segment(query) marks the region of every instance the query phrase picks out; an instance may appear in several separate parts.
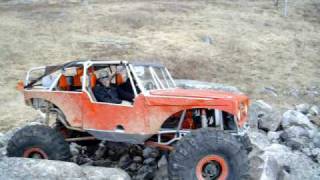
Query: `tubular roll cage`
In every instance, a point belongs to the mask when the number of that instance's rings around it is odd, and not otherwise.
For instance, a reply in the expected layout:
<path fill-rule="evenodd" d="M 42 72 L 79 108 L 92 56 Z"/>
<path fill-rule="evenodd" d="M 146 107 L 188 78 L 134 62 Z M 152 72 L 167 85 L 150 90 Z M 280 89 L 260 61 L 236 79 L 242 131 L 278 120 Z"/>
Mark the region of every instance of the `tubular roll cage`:
<path fill-rule="evenodd" d="M 30 79 L 31 75 L 33 72 L 46 69 L 46 66 L 42 66 L 33 68 L 28 71 L 26 77 L 24 84 L 25 84 L 25 87 L 29 87 L 40 80 L 44 77 L 50 74 L 66 68 L 71 67 L 75 65 L 82 65 L 84 69 L 84 75 L 87 75 L 88 71 L 88 67 L 89 68 L 93 65 L 101 64 L 110 65 L 124 65 L 126 69 L 132 87 L 135 95 L 135 96 L 139 95 L 136 93 L 138 92 L 136 87 L 134 84 L 134 80 L 136 80 L 137 84 L 138 87 L 142 94 L 146 95 L 150 94 L 145 89 L 141 81 L 136 73 L 134 69 L 133 64 L 129 63 L 126 61 L 104 61 L 92 60 L 88 60 L 86 61 L 75 61 L 67 63 L 63 65 L 58 66 L 56 67 L 59 67 L 54 70 L 39 77 L 39 78 L 32 82 Z M 168 75 L 169 81 L 172 82 L 173 86 L 176 87 L 176 85 L 172 77 L 167 68 L 161 65 L 157 64 L 138 64 L 138 63 L 135 65 L 144 66 L 154 66 L 163 67 L 166 72 Z M 156 81 L 156 86 L 160 89 L 164 89 L 164 86 L 161 81 L 157 74 L 155 73 L 153 69 L 150 69 L 152 76 Z M 51 86 L 45 90 L 47 90 L 52 91 L 57 85 L 59 80 L 62 75 L 62 72 L 60 72 L 53 82 Z M 88 79 L 84 77 L 82 84 L 82 91 L 87 92 L 86 87 L 86 86 Z"/>

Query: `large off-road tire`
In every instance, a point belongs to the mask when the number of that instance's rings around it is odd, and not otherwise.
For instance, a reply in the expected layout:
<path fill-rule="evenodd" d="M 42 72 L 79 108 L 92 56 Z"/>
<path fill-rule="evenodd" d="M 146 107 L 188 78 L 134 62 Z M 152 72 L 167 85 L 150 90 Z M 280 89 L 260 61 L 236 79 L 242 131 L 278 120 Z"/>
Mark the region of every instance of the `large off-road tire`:
<path fill-rule="evenodd" d="M 9 157 L 17 157 L 36 158 L 43 159 L 58 160 L 67 161 L 70 159 L 71 155 L 68 143 L 64 139 L 62 135 L 55 130 L 47 126 L 43 125 L 30 125 L 32 126 L 27 126 L 21 129 L 15 133 L 8 143 L 7 150 Z"/>
<path fill-rule="evenodd" d="M 246 149 L 234 136 L 226 132 L 207 128 L 209 129 L 202 129 L 192 132 L 184 137 L 176 144 L 175 149 L 169 156 L 169 165 L 168 170 L 170 179 L 196 180 L 209 179 L 215 179 L 222 180 L 226 179 L 231 180 L 237 180 L 248 179 L 249 167 L 249 163 Z"/>

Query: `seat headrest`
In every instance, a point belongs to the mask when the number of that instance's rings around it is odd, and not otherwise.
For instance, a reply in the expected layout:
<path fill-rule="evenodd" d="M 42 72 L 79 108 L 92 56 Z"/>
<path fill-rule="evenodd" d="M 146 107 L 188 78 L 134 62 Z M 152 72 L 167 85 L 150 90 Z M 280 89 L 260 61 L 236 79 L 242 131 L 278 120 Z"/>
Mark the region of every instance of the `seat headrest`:
<path fill-rule="evenodd" d="M 91 88 L 94 88 L 96 86 L 97 82 L 97 78 L 95 74 L 94 73 L 90 73 L 90 84 Z"/>
<path fill-rule="evenodd" d="M 116 85 L 120 85 L 124 83 L 124 79 L 122 74 L 120 73 L 116 73 Z"/>

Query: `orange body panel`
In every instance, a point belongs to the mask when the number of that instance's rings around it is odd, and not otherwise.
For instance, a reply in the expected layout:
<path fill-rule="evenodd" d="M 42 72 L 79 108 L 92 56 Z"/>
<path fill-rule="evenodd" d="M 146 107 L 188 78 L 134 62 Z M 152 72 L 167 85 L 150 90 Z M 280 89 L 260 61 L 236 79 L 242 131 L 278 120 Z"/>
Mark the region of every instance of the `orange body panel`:
<path fill-rule="evenodd" d="M 42 90 L 25 90 L 24 92 L 25 100 L 27 101 L 31 99 L 37 99 L 35 98 L 46 100 L 52 103 L 57 106 L 60 110 L 62 110 L 67 119 L 68 122 L 74 127 L 82 127 L 82 105 L 81 101 L 83 92 L 58 91 L 53 91 L 53 92 Z"/>
<path fill-rule="evenodd" d="M 124 132 L 130 134 L 157 134 L 165 120 L 174 114 L 185 109 L 202 108 L 217 109 L 228 112 L 237 116 L 239 109 L 238 107 L 240 102 L 248 104 L 248 99 L 246 96 L 242 95 L 206 90 L 194 90 L 173 89 L 169 90 L 158 90 L 150 91 L 150 95 L 146 95 L 141 94 L 136 97 L 133 106 L 106 103 L 94 102 L 91 101 L 87 93 L 83 92 L 53 91 L 54 92 L 43 90 L 25 90 L 24 92 L 26 101 L 35 98 L 39 98 L 47 100 L 53 103 L 64 112 L 67 120 L 71 126 L 87 129 L 106 131 L 115 131 L 118 125 L 120 125 L 124 128 Z M 246 120 L 246 114 L 244 114 L 238 122 L 239 126 L 242 126 Z"/>

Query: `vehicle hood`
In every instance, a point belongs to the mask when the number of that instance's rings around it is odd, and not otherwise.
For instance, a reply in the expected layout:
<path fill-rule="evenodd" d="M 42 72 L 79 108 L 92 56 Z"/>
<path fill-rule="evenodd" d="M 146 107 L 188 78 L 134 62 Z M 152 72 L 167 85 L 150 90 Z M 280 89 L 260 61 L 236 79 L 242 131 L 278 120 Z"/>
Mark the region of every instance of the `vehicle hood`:
<path fill-rule="evenodd" d="M 214 99 L 241 99 L 246 98 L 246 96 L 242 94 L 238 93 L 239 94 L 228 92 L 218 91 L 214 90 L 194 89 L 188 89 L 174 88 L 176 89 L 160 90 L 154 90 L 150 91 L 150 95 L 153 96 L 170 97 L 174 97 L 183 98 L 183 97 L 188 98 L 192 98 L 199 99 L 197 98 Z"/>

